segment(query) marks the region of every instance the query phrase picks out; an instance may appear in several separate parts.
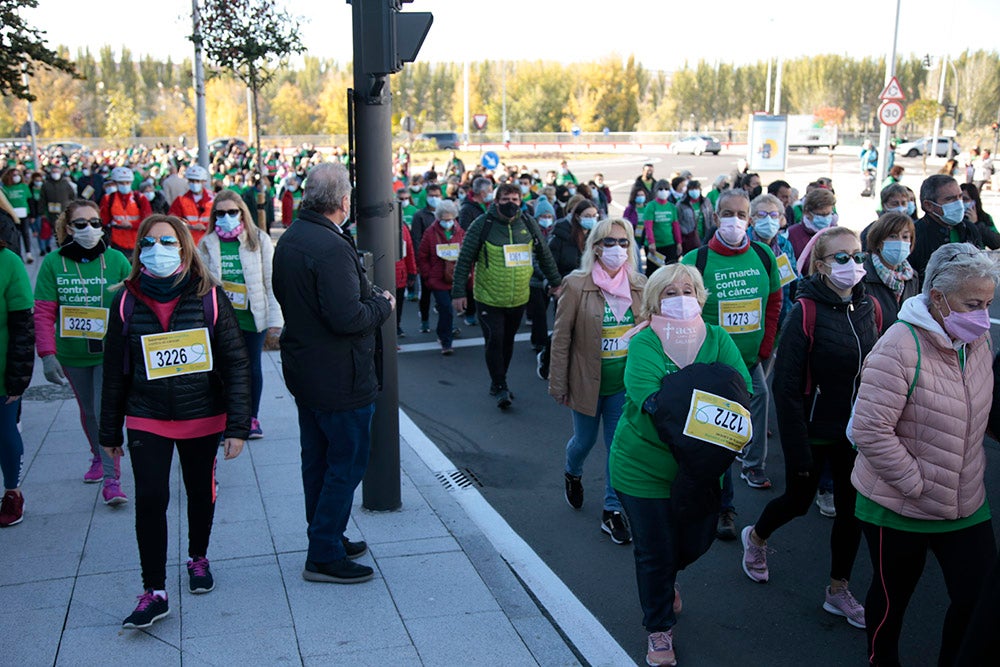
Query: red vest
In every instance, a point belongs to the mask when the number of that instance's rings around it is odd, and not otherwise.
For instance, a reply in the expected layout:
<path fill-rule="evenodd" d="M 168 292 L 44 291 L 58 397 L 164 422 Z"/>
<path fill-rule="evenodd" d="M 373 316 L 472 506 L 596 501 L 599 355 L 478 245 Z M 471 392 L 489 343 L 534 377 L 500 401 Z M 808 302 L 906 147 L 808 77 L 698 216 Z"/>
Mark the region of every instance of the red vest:
<path fill-rule="evenodd" d="M 130 250 L 135 248 L 137 237 L 137 231 L 142 218 L 140 210 L 133 194 L 123 195 L 117 193 L 112 196 L 110 204 L 111 224 L 130 224 L 132 229 L 111 228 L 111 243 L 117 247 Z"/>
<path fill-rule="evenodd" d="M 176 198 L 169 209 L 169 214 L 179 217 L 187 223 L 190 229 L 196 247 L 206 230 L 196 230 L 190 227 L 194 225 L 204 225 L 207 230 L 213 199 L 208 191 L 203 191 L 203 195 L 200 201 L 195 201 L 190 191 Z"/>

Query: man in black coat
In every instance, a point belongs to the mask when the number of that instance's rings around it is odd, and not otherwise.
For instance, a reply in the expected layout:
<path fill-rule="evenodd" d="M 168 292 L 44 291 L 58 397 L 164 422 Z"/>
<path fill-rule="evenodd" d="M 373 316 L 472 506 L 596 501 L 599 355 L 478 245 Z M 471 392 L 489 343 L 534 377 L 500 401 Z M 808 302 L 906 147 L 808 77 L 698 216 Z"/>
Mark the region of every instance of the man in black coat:
<path fill-rule="evenodd" d="M 309 170 L 296 222 L 283 233 L 273 258 L 273 289 L 285 317 L 285 328 L 281 336 L 281 357 L 286 385 L 296 401 L 300 430 L 303 481 L 309 543 L 303 576 L 304 580 L 348 584 L 372 579 L 373 569 L 353 562 L 368 549 L 364 542 L 350 542 L 345 536 L 354 494 L 367 468 L 371 425 L 379 383 L 375 361 L 377 332 L 396 306 L 392 293 L 374 287 L 365 273 L 352 238 L 341 228 L 349 214 L 351 188 L 346 168 L 336 163 L 322 163 Z"/>
<path fill-rule="evenodd" d="M 952 242 L 969 243 L 979 248 L 983 247 L 981 235 L 975 224 L 966 219 L 959 185 L 955 179 L 948 175 L 936 174 L 925 179 L 920 189 L 921 208 L 926 214 L 915 222 L 915 238 L 912 252 L 909 257 L 909 263 L 917 272 L 922 283 L 925 268 L 933 252 L 942 245 Z"/>

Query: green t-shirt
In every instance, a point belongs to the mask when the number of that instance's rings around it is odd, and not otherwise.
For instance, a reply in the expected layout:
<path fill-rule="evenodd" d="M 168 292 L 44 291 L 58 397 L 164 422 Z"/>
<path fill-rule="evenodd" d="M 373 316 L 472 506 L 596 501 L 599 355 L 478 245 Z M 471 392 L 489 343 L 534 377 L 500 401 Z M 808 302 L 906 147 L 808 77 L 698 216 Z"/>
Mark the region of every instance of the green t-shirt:
<path fill-rule="evenodd" d="M 770 248 L 764 244 L 752 242 L 765 249 L 770 258 L 771 270 L 768 275 L 757 252 L 750 248 L 737 255 L 723 255 L 713 250 L 709 250 L 703 277 L 707 294 L 707 299 L 702 311 L 702 316 L 706 323 L 721 326 L 729 332 L 740 351 L 747 368 L 759 362 L 759 350 L 765 334 L 765 317 L 769 295 L 781 289 L 779 273 L 776 260 Z M 698 250 L 685 254 L 681 260 L 683 264 L 695 266 Z"/>
<path fill-rule="evenodd" d="M 647 327 L 636 334 L 630 341 L 624 376 L 626 396 L 622 415 L 616 429 L 609 457 L 609 468 L 613 487 L 617 490 L 636 497 L 647 498 L 670 498 L 670 488 L 677 471 L 677 465 L 667 445 L 660 440 L 650 415 L 642 411 L 642 406 L 648 397 L 660 390 L 662 379 L 668 374 L 680 370 L 664 352 L 661 341 L 654 331 Z M 719 327 L 707 323 L 705 340 L 693 363 L 725 363 L 738 370 L 744 378 L 748 391 L 752 390 L 752 381 L 738 349 L 728 334 Z"/>
<path fill-rule="evenodd" d="M 960 530 L 990 520 L 991 512 L 987 500 L 970 516 L 953 520 L 930 520 L 918 519 L 904 516 L 893 511 L 858 493 L 856 503 L 855 514 L 858 519 L 879 526 L 904 531 L 918 533 L 942 533 Z"/>
<path fill-rule="evenodd" d="M 29 201 L 31 197 L 31 191 L 29 186 L 23 182 L 20 183 L 2 186 L 3 191 L 16 214 L 22 221 L 28 216 L 29 208 Z"/>
<path fill-rule="evenodd" d="M 620 340 L 622 335 L 634 326 L 635 322 L 632 308 L 628 309 L 621 320 L 617 320 L 606 300 L 605 302 L 602 326 L 601 365 L 601 380 L 599 394 L 603 396 L 616 394 L 624 390 L 624 375 L 628 349 L 620 349 Z"/>
<path fill-rule="evenodd" d="M 411 203 L 405 207 L 403 209 L 402 215 L 404 224 L 409 228 L 411 227 L 413 216 L 420 210 Z"/>
<path fill-rule="evenodd" d="M 4 350 L 5 354 L 0 354 L 0 395 L 9 396 L 4 382 L 5 376 L 9 341 L 8 320 L 8 312 L 32 309 L 34 301 L 32 297 L 30 281 L 21 258 L 9 249 L 3 247 L 0 251 L 0 287 L 4 296 L 3 306 L 0 310 L 0 350 Z"/>
<path fill-rule="evenodd" d="M 707 192 L 705 196 L 711 202 L 713 210 L 715 209 L 720 195 L 721 195 L 721 191 L 713 188 L 713 189 Z"/>
<path fill-rule="evenodd" d="M 668 202 L 660 202 L 654 199 L 645 206 L 643 213 L 642 222 L 653 221 L 653 240 L 659 249 L 671 245 L 679 244 L 682 240 L 674 235 L 673 223 L 677 220 L 677 210 L 675 204 Z"/>
<path fill-rule="evenodd" d="M 224 282 L 243 286 L 242 290 L 226 289 L 227 294 L 234 306 L 238 322 L 241 330 L 251 332 L 257 332 L 256 324 L 249 304 L 242 264 L 239 255 L 239 240 L 228 241 L 220 239 L 221 278 Z"/>
<path fill-rule="evenodd" d="M 418 191 L 414 191 L 410 187 L 411 205 L 415 207 L 416 211 L 426 207 L 426 202 L 427 196 L 426 189 L 422 188 Z"/>
<path fill-rule="evenodd" d="M 58 252 L 49 253 L 44 259 L 37 275 L 34 296 L 37 301 L 55 302 L 57 306 L 55 330 L 56 342 L 56 358 L 61 364 L 72 367 L 93 367 L 103 362 L 103 348 L 88 341 L 94 339 L 73 335 L 72 328 L 64 333 L 63 327 L 84 320 L 90 320 L 86 327 L 93 333 L 95 318 L 85 317 L 86 313 L 78 313 L 78 318 L 67 312 L 68 324 L 64 319 L 62 308 L 82 307 L 104 309 L 110 308 L 115 294 L 107 289 L 125 280 L 132 267 L 124 254 L 117 250 L 109 248 L 100 257 L 88 262 L 76 262 L 65 257 Z M 104 330 L 109 319 L 109 313 L 103 313 Z M 102 314 L 96 314 L 99 320 Z"/>

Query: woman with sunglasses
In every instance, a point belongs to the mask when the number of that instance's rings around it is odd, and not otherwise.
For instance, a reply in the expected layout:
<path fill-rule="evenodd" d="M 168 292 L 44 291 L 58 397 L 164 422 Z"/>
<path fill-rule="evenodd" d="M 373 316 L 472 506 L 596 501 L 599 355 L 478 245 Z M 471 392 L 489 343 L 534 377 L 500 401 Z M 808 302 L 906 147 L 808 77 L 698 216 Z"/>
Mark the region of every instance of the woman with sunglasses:
<path fill-rule="evenodd" d="M 98 439 L 103 373 L 104 345 L 113 293 L 107 288 L 122 282 L 131 270 L 125 254 L 106 245 L 98 205 L 91 200 L 77 199 L 70 203 L 56 221 L 56 234 L 59 250 L 45 256 L 36 279 L 34 314 L 37 352 L 42 361 L 45 379 L 54 384 L 62 385 L 69 381 L 79 407 L 81 423 L 91 451 L 90 467 L 83 477 L 84 483 L 103 483 L 102 494 L 105 505 L 119 505 L 128 499 L 120 487 L 120 461 L 103 451 Z"/>
<path fill-rule="evenodd" d="M 571 407 L 574 433 L 567 444 L 564 474 L 566 500 L 575 510 L 582 507 L 584 494 L 582 480 L 584 462 L 596 442 L 602 420 L 605 446 L 608 452 L 625 402 L 624 374 L 629 345 L 621 337 L 636 323 L 646 279 L 638 272 L 634 259 L 634 234 L 630 222 L 620 218 L 602 220 L 593 227 L 587 239 L 579 269 L 567 276 L 558 304 L 552 337 L 549 373 L 549 392 L 559 404 Z M 617 544 L 627 544 L 632 540 L 620 501 L 612 488 L 605 455 L 603 464 L 605 479 L 601 528 Z"/>
<path fill-rule="evenodd" d="M 877 306 L 862 284 L 865 258 L 857 233 L 847 228 L 835 227 L 817 233 L 805 252 L 809 258 L 798 287 L 798 300 L 790 312 L 780 338 L 772 384 L 785 462 L 786 485 L 784 493 L 767 504 L 755 524 L 744 527 L 741 535 L 743 547 L 742 569 L 753 582 L 768 582 L 767 541 L 778 528 L 807 513 L 816 494 L 824 464 L 829 462 L 833 480 L 836 512 L 830 539 L 831 558 L 830 581 L 825 590 L 824 611 L 843 617 L 854 627 L 865 628 L 865 611 L 847 588 L 861 539 L 861 527 L 854 510 L 855 494 L 850 481 L 856 453 L 844 433 L 861 377 L 862 363 L 878 338 Z"/>
<path fill-rule="evenodd" d="M 260 439 L 264 435 L 258 418 L 263 384 L 261 360 L 266 335 L 278 336 L 284 324 L 282 313 L 273 293 L 271 280 L 272 270 L 273 245 L 270 236 L 254 224 L 248 208 L 239 194 L 231 190 L 221 190 L 214 199 L 207 231 L 198 245 L 198 250 L 211 276 L 222 285 L 232 304 L 248 351 L 251 377 L 251 419 L 250 439 Z"/>
<path fill-rule="evenodd" d="M 206 557 L 215 509 L 214 465 L 221 440 L 226 460 L 239 456 L 250 429 L 250 376 L 246 348 L 235 312 L 223 289 L 215 284 L 195 248 L 187 223 L 174 216 L 151 215 L 138 226 L 138 247 L 129 274 L 111 305 L 104 363 L 100 443 L 111 456 L 123 455 L 122 427 L 127 428 L 127 440 L 135 484 L 135 525 L 144 591 L 134 612 L 122 622 L 124 628 L 145 628 L 169 614 L 166 589 L 167 510 L 170 494 L 170 470 L 175 446 L 178 452 L 187 498 L 189 590 L 194 594 L 207 593 L 215 587 Z"/>
<path fill-rule="evenodd" d="M 940 565 L 949 596 L 937 665 L 952 665 L 967 625 L 996 555 L 996 546 L 984 484 L 986 457 L 983 441 L 994 395 L 994 361 L 990 341 L 990 308 L 1000 277 L 1000 270 L 986 253 L 969 244 L 950 243 L 936 249 L 925 267 L 922 293 L 904 302 L 897 323 L 888 329 L 867 358 L 848 434 L 858 449 L 852 480 L 857 492 L 856 510 L 867 542 L 874 573 L 866 600 L 869 665 L 899 666 L 898 644 L 907 605 L 923 572 L 928 552 L 932 552 Z"/>

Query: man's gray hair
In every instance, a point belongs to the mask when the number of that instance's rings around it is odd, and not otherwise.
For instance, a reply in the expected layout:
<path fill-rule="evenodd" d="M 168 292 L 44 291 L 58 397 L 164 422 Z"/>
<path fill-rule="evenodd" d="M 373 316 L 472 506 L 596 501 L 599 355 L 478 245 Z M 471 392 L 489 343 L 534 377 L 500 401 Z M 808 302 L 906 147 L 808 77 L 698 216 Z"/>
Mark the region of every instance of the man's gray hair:
<path fill-rule="evenodd" d="M 444 199 L 437 205 L 435 212 L 435 218 L 440 220 L 444 214 L 451 214 L 452 216 L 457 218 L 458 214 L 458 209 L 456 204 L 452 200 Z"/>
<path fill-rule="evenodd" d="M 929 297 L 931 289 L 935 289 L 947 296 L 956 293 L 970 280 L 987 278 L 993 282 L 995 288 L 1000 282 L 1000 267 L 983 251 L 968 243 L 950 243 L 941 246 L 932 254 L 926 266 L 923 287 L 923 294 Z"/>
<path fill-rule="evenodd" d="M 307 174 L 300 208 L 318 213 L 322 215 L 326 215 L 342 210 L 341 203 L 344 197 L 351 194 L 351 186 L 347 169 L 339 163 L 331 162 L 323 162 L 311 168 Z"/>
<path fill-rule="evenodd" d="M 715 210 L 717 212 L 722 209 L 723 202 L 735 198 L 741 199 L 747 203 L 747 207 L 749 208 L 750 201 L 748 193 L 743 188 L 729 188 L 721 192 L 717 200 Z"/>
<path fill-rule="evenodd" d="M 950 183 L 957 184 L 957 182 L 953 177 L 943 174 L 934 174 L 923 181 L 920 188 L 919 197 L 921 202 L 930 201 L 937 203 L 938 194 L 941 188 Z"/>
<path fill-rule="evenodd" d="M 490 180 L 483 177 L 478 177 L 473 180 L 472 186 L 472 190 L 475 196 L 480 197 L 484 196 L 485 194 L 493 189 L 493 184 Z"/>

